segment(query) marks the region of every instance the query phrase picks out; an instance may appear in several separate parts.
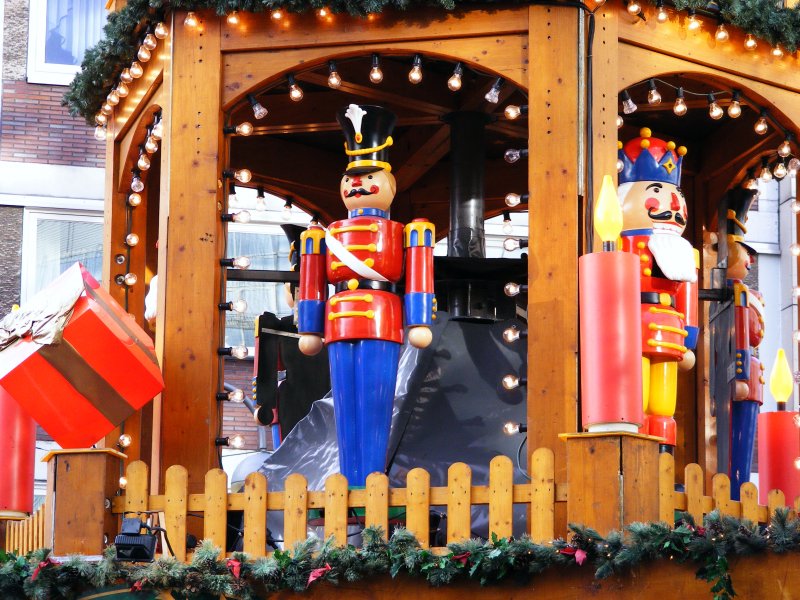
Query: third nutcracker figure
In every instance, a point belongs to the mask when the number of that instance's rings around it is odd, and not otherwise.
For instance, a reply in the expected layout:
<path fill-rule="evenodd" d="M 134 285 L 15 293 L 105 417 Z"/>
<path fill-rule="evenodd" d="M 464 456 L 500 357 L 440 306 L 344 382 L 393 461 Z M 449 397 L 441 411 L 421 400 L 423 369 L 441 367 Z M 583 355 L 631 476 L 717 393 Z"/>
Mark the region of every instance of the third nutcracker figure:
<path fill-rule="evenodd" d="M 331 379 L 338 439 L 340 471 L 346 476 L 351 486 L 364 486 L 368 474 L 385 470 L 398 361 L 406 325 L 408 342 L 419 349 L 428 346 L 433 338 L 430 329 L 435 309 L 432 266 L 435 237 L 434 226 L 425 219 L 417 219 L 405 226 L 388 218 L 396 187 L 388 157 L 396 116 L 383 107 L 351 104 L 336 115 L 344 134 L 348 164 L 339 186 L 349 218 L 331 223 L 328 230 L 312 225 L 302 236 L 298 323 L 301 352 L 314 355 L 322 347 L 322 334 L 329 351 Z M 397 291 L 405 270 L 405 287 L 402 303 Z M 335 292 L 326 302 L 328 283 L 335 285 Z"/>
<path fill-rule="evenodd" d="M 645 420 L 642 432 L 666 439 L 661 450 L 672 452 L 676 443 L 676 425 L 673 417 L 676 405 L 678 367 L 689 369 L 694 365 L 694 350 L 697 340 L 697 283 L 698 254 L 682 235 L 688 219 L 685 197 L 680 189 L 681 166 L 686 149 L 653 137 L 648 128 L 642 128 L 639 137 L 620 145 L 618 156 L 623 167 L 619 175 L 618 193 L 623 212 L 622 249 L 640 256 L 643 386 L 643 401 Z"/>

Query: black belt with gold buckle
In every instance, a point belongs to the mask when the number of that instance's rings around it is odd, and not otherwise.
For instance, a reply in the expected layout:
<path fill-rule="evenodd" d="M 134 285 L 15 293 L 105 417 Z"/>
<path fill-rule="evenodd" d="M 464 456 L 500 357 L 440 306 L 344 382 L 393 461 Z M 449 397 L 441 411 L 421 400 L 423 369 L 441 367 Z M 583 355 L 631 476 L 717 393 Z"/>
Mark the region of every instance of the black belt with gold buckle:
<path fill-rule="evenodd" d="M 388 282 L 369 280 L 358 280 L 358 287 L 355 289 L 369 289 L 379 291 L 388 291 L 393 293 L 397 293 L 397 285 L 390 282 Z M 336 283 L 335 289 L 337 293 L 349 290 L 348 281 Z"/>
<path fill-rule="evenodd" d="M 661 294 L 656 292 L 641 292 L 641 303 L 646 304 L 661 305 L 661 299 L 660 301 Z M 675 308 L 676 304 L 674 296 L 669 295 L 670 301 L 669 307 Z"/>

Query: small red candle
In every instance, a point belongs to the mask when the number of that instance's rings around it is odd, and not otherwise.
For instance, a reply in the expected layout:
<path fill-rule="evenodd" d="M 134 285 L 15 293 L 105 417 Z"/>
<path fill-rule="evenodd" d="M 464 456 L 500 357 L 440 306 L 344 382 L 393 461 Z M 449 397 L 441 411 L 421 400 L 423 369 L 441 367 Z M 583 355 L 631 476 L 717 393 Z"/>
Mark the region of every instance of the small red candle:
<path fill-rule="evenodd" d="M 2 388 L 0 388 L 0 453 L 4 457 L 0 464 L 0 479 L 3 483 L 0 487 L 0 516 L 23 516 L 27 513 L 32 512 L 35 463 L 35 448 L 36 426 L 35 422 L 19 403 Z"/>

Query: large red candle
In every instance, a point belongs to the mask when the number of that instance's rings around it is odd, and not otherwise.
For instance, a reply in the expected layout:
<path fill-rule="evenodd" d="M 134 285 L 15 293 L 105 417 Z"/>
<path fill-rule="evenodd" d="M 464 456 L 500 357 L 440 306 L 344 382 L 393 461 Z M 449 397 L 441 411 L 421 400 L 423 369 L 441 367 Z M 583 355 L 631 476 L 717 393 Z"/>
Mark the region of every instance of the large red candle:
<path fill-rule="evenodd" d="M 15 399 L 0 387 L 0 457 L 0 483 L 0 518 L 19 518 L 32 511 L 35 461 L 35 442 L 36 426 L 34 421 Z"/>
<path fill-rule="evenodd" d="M 579 260 L 582 421 L 583 427 L 590 431 L 622 431 L 637 432 L 644 419 L 642 401 L 642 378 L 639 258 L 635 254 L 619 252 L 600 252 L 583 255 Z"/>
<path fill-rule="evenodd" d="M 767 498 L 769 490 L 778 489 L 784 492 L 787 505 L 791 505 L 800 494 L 800 470 L 795 467 L 794 460 L 800 456 L 800 431 L 795 421 L 798 412 L 777 411 L 758 414 L 758 458 L 759 480 L 759 502 L 763 505 L 767 505 Z"/>

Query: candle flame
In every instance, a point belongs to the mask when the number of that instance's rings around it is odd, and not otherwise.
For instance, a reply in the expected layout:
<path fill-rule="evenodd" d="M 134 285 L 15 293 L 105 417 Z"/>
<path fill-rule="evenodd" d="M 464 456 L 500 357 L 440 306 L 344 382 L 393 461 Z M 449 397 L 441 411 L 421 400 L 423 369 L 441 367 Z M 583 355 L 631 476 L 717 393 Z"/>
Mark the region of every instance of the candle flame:
<path fill-rule="evenodd" d="M 793 391 L 794 383 L 792 373 L 783 348 L 779 348 L 773 366 L 770 376 L 769 387 L 770 391 L 778 404 L 785 404 Z"/>
<path fill-rule="evenodd" d="M 603 242 L 616 242 L 622 229 L 623 221 L 623 217 L 616 190 L 611 175 L 604 175 L 601 188 L 595 208 L 594 213 L 594 227 Z"/>

